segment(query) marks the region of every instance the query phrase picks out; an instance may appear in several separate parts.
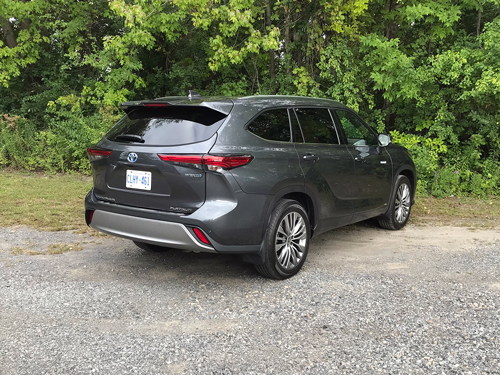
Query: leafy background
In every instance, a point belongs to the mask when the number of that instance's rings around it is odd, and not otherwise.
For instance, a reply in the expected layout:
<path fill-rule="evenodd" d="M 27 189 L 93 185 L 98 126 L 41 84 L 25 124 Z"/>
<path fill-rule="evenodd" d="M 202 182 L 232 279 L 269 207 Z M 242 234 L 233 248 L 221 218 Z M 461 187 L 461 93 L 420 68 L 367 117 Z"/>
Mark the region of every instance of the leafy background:
<path fill-rule="evenodd" d="M 482 197 L 500 192 L 500 0 L 225 0 L 0 0 L 0 166 L 59 172 L 75 171 L 89 173 L 85 152 L 87 146 L 98 141 L 120 116 L 119 103 L 123 101 L 173 95 L 185 95 L 190 88 L 206 95 L 292 94 L 333 98 L 357 110 L 377 131 L 391 134 L 394 141 L 405 145 L 413 155 L 419 175 L 418 194 L 435 196 L 470 195 Z"/>

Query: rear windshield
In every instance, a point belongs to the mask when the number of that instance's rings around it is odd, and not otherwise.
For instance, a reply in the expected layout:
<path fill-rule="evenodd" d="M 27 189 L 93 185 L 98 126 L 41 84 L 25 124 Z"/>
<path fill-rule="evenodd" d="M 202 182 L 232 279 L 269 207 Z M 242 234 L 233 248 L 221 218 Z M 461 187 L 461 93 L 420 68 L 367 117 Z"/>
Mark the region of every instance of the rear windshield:
<path fill-rule="evenodd" d="M 226 116 L 219 112 L 206 107 L 197 107 L 191 106 L 189 107 L 145 108 L 134 109 L 121 119 L 117 123 L 106 135 L 106 139 L 116 142 L 164 146 L 179 145 L 200 142 L 211 138 L 222 124 Z"/>

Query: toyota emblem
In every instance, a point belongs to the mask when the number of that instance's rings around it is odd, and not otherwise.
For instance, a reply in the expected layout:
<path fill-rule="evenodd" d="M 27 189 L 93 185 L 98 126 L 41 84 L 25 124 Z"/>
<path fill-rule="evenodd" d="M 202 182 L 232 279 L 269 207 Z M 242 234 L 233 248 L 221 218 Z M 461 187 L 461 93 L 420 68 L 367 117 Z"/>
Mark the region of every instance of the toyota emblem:
<path fill-rule="evenodd" d="M 138 158 L 137 154 L 135 153 L 129 153 L 127 158 L 129 162 L 136 162 Z"/>

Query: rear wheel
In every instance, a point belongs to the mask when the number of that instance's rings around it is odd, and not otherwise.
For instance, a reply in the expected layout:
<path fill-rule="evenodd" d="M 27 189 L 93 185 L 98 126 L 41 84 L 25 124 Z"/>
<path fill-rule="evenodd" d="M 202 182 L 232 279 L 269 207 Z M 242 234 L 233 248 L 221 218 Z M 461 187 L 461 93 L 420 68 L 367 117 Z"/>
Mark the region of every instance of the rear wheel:
<path fill-rule="evenodd" d="M 163 247 L 158 245 L 154 245 L 136 241 L 133 241 L 135 245 L 142 249 L 143 250 L 150 252 L 162 252 L 168 250 L 168 248 L 167 247 Z"/>
<path fill-rule="evenodd" d="M 403 175 L 399 175 L 396 181 L 394 195 L 389 206 L 387 213 L 382 217 L 378 219 L 380 226 L 386 229 L 393 230 L 399 230 L 405 226 L 409 218 L 411 210 L 411 184 L 408 178 Z"/>
<path fill-rule="evenodd" d="M 281 200 L 273 211 L 270 218 L 268 227 L 265 235 L 263 248 L 264 254 L 264 263 L 255 265 L 256 269 L 264 276 L 274 279 L 286 279 L 298 273 L 302 267 L 306 259 L 309 247 L 310 235 L 310 226 L 308 216 L 303 207 L 297 202 L 293 200 Z"/>

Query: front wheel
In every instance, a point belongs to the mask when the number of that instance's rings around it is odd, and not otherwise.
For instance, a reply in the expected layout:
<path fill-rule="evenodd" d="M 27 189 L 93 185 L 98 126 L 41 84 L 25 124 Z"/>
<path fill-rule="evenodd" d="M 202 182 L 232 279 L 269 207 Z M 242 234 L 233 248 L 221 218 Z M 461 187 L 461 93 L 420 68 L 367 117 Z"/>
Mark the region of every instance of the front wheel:
<path fill-rule="evenodd" d="M 310 237 L 310 226 L 308 216 L 303 207 L 297 202 L 293 200 L 281 200 L 274 209 L 269 220 L 269 224 L 265 234 L 263 247 L 264 263 L 255 265 L 257 271 L 266 277 L 280 280 L 288 278 L 299 272 L 304 263 L 308 253 Z"/>
<path fill-rule="evenodd" d="M 387 213 L 382 217 L 378 219 L 380 226 L 386 229 L 395 230 L 402 229 L 406 224 L 409 218 L 411 210 L 411 184 L 408 178 L 403 175 L 399 175 L 396 181 L 394 195 L 391 199 Z"/>

